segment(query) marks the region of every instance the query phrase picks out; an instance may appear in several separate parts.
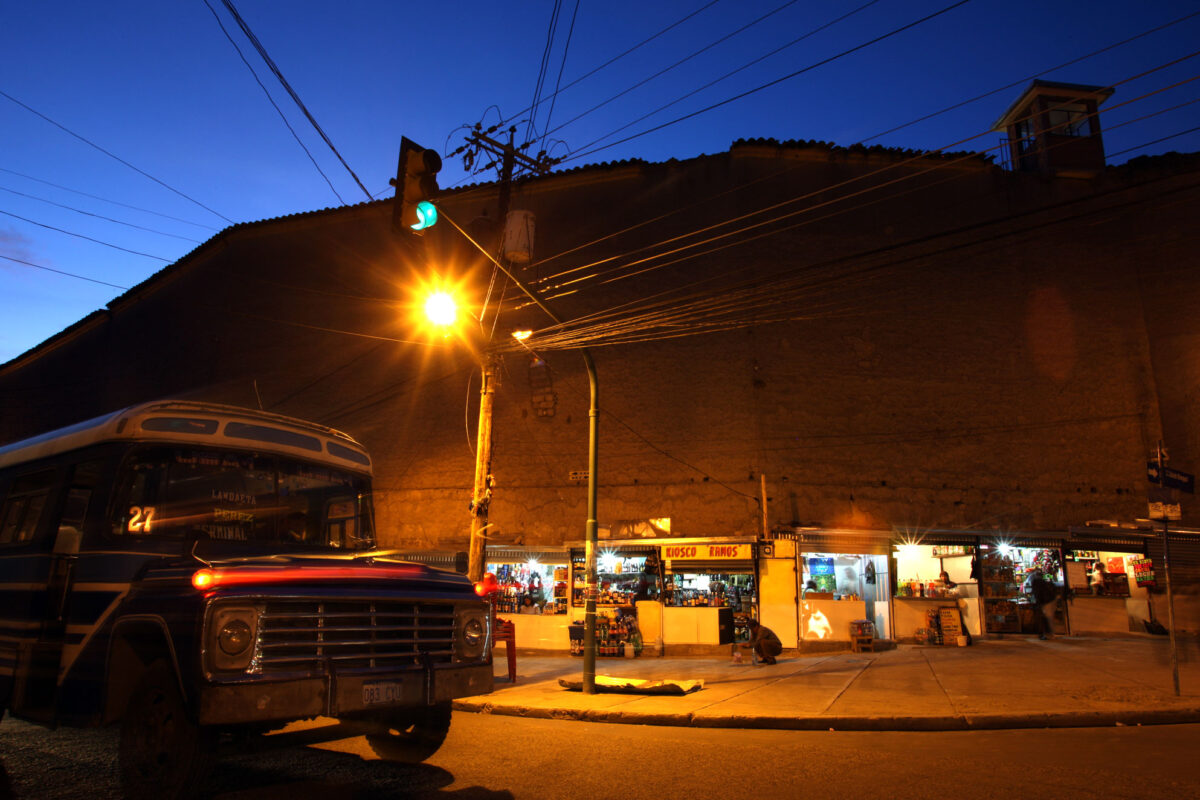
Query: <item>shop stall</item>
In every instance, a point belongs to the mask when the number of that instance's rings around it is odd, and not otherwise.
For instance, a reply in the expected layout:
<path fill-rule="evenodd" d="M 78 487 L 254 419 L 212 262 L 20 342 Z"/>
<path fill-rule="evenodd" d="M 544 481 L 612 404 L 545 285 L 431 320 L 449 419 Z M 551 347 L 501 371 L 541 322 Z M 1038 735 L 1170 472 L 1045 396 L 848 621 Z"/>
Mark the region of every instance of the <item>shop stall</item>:
<path fill-rule="evenodd" d="M 1003 543 L 986 543 L 980 545 L 976 563 L 979 580 L 982 619 L 984 632 L 990 634 L 1036 634 L 1040 632 L 1039 605 L 1034 596 L 1034 576 L 1040 573 L 1051 584 L 1055 600 L 1052 610 L 1052 624 L 1055 634 L 1068 633 L 1069 625 L 1065 595 L 1062 549 L 1058 547 L 1034 547 Z"/>
<path fill-rule="evenodd" d="M 982 583 L 975 578 L 972 566 L 977 556 L 977 547 L 973 545 L 951 544 L 900 544 L 894 550 L 897 580 L 893 600 L 893 616 L 894 634 L 898 640 L 940 644 L 956 644 L 958 635 L 980 636 L 982 632 L 980 601 Z M 994 613 L 1004 613 L 1009 609 L 990 604 Z"/>
<path fill-rule="evenodd" d="M 1077 549 L 1065 554 L 1065 574 L 1071 596 L 1070 609 L 1072 632 L 1081 634 L 1126 633 L 1144 630 L 1142 620 L 1153 618 L 1148 593 L 1156 584 L 1152 563 L 1149 558 L 1136 554 L 1109 551 Z"/>
<path fill-rule="evenodd" d="M 548 650 L 566 650 L 569 646 L 568 628 L 569 622 L 568 606 L 569 554 L 566 549 L 511 547 L 488 548 L 485 559 L 485 571 L 495 576 L 499 589 L 494 601 L 498 618 L 514 622 L 517 647 L 523 649 Z"/>
<path fill-rule="evenodd" d="M 662 634 L 662 573 L 658 546 L 631 542 L 602 542 L 597 550 L 596 563 L 597 655 L 601 657 L 621 657 L 641 654 L 647 645 L 654 652 L 661 652 Z M 569 635 L 562 638 L 573 654 L 581 655 L 586 594 L 586 554 L 584 548 L 572 545 L 570 554 L 568 617 L 571 621 Z"/>
<path fill-rule="evenodd" d="M 862 621 L 870 622 L 870 629 L 878 635 L 887 636 L 890 615 L 886 607 L 887 561 L 883 555 L 816 552 L 803 553 L 800 579 L 799 620 L 799 638 L 803 642 L 852 640 L 852 631 L 865 630 Z"/>
<path fill-rule="evenodd" d="M 659 556 L 663 577 L 661 638 L 665 647 L 672 649 L 733 644 L 737 635 L 735 624 L 744 631 L 744 621 L 756 613 L 758 590 L 754 540 L 749 539 L 678 539 L 661 543 Z"/>

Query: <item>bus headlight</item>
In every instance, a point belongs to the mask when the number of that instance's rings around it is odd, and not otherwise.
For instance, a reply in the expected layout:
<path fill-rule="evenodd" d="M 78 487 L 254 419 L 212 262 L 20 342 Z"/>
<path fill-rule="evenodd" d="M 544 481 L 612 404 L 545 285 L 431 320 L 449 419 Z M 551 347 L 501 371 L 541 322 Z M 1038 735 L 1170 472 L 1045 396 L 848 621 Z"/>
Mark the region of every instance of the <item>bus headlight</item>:
<path fill-rule="evenodd" d="M 461 610 L 456 617 L 455 655 L 458 660 L 469 661 L 478 660 L 486 653 L 489 641 L 489 621 L 486 609 L 481 607 Z"/>
<path fill-rule="evenodd" d="M 246 606 L 221 606 L 211 611 L 206 642 L 210 666 L 215 671 L 246 670 L 255 658 L 257 646 L 258 609 Z"/>

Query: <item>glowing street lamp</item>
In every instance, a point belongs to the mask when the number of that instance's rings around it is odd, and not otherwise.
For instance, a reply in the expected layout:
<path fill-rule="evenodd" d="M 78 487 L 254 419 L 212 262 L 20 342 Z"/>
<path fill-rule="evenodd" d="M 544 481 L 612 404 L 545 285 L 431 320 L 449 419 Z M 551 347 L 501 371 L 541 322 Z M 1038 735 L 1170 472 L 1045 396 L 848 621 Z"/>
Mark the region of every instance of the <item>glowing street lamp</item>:
<path fill-rule="evenodd" d="M 488 508 L 490 503 L 492 483 L 491 469 L 493 404 L 496 381 L 496 364 L 494 356 L 484 347 L 481 359 L 482 374 L 474 483 L 470 505 L 471 519 L 468 559 L 468 579 L 477 583 L 483 580 L 486 560 L 486 545 L 485 532 L 488 527 Z M 426 319 L 449 336 L 458 318 L 458 302 L 452 293 L 437 289 L 429 294 L 424 304 Z"/>
<path fill-rule="evenodd" d="M 457 304 L 453 296 L 443 291 L 438 291 L 430 295 L 425 302 L 425 311 L 427 319 L 434 325 L 442 327 L 448 327 L 454 324 L 457 318 Z"/>

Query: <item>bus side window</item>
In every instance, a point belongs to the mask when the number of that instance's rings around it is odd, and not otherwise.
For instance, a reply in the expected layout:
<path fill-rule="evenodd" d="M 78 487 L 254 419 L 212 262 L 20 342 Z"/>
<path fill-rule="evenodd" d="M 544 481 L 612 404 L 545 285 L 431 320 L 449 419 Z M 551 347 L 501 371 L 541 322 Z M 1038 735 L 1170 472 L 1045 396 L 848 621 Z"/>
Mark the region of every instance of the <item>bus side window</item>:
<path fill-rule="evenodd" d="M 25 543 L 32 540 L 36 534 L 51 488 L 55 481 L 55 470 L 51 469 L 34 474 L 18 477 L 13 480 L 8 494 L 0 508 L 0 545 Z"/>

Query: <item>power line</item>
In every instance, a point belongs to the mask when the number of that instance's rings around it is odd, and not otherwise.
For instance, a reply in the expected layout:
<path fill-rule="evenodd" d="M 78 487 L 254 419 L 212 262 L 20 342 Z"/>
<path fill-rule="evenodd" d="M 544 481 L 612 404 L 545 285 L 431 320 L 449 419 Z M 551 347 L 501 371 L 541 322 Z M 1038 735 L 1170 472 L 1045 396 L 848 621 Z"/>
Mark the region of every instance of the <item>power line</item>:
<path fill-rule="evenodd" d="M 881 1 L 879 0 L 868 0 L 870 1 L 812 30 L 769 52 L 764 54 L 721 76 L 639 117 L 585 145 L 579 149 L 584 150 L 619 132 L 663 111 L 747 69 L 764 60 L 773 56 L 786 49 L 791 47 L 808 38 L 854 15 Z M 768 14 L 751 24 L 755 24 L 765 18 Z M 697 51 L 696 55 L 704 50 Z M 595 106 L 592 110 L 601 106 Z"/>
<path fill-rule="evenodd" d="M 373 200 L 372 196 L 355 173 L 350 167 L 294 90 L 253 32 L 234 6 L 232 0 L 222 0 L 222 2 L 264 61 L 323 140 L 357 184 L 369 201 Z"/>
<path fill-rule="evenodd" d="M 81 275 L 45 266 L 21 259 L 6 255 L 0 253 L 0 258 L 30 267 L 51 272 L 61 275 L 126 291 L 131 287 L 118 285 Z"/>
<path fill-rule="evenodd" d="M 535 266 L 553 261 L 578 251 L 678 214 L 724 196 L 777 177 L 781 177 L 803 166 L 795 165 L 770 175 L 766 175 L 722 191 L 708 198 L 677 207 L 654 218 L 641 221 L 624 229 L 607 234 L 589 242 L 568 249 L 557 254 L 534 262 Z M 1165 24 L 1157 26 L 1064 63 L 1037 73 L 1029 77 L 934 113 L 908 122 L 884 132 L 870 137 L 866 141 L 909 126 L 950 110 L 1023 83 L 1028 80 L 1098 55 L 1148 35 L 1178 24 L 1200 14 L 1195 12 Z"/>
<path fill-rule="evenodd" d="M 201 240 L 196 240 L 191 238 L 145 227 L 86 211 L 5 187 L 0 186 L 0 191 L 8 192 L 12 194 L 41 202 L 66 210 L 105 221 L 156 234 L 199 244 Z"/>
<path fill-rule="evenodd" d="M 174 221 L 211 231 L 219 230 L 213 226 L 205 225 L 136 206 L 131 205 L 81 191 L 9 169 L 0 167 L 0 171 L 62 190 L 104 202 L 141 212 L 150 214 Z"/>
<path fill-rule="evenodd" d="M 73 137 L 131 169 L 181 197 L 211 213 L 228 223 L 233 224 L 232 220 L 166 183 L 73 131 L 3 91 L 0 89 L 0 95 L 6 98 Z"/>
<path fill-rule="evenodd" d="M 341 204 L 345 206 L 345 201 L 316 161 L 312 154 L 302 141 L 265 86 L 243 53 L 241 49 L 232 37 L 209 0 L 202 0 L 213 16 L 226 38 L 235 49 L 239 57 L 263 92 L 297 143 L 302 149 L 314 167 L 326 182 Z"/>
<path fill-rule="evenodd" d="M 881 183 L 875 183 L 851 193 L 830 199 L 802 209 L 748 225 L 741 224 L 752 218 L 879 175 L 927 158 L 930 153 L 919 153 L 911 157 L 835 184 L 727 219 L 715 224 L 672 237 L 666 240 L 640 247 L 631 252 L 609 257 L 589 264 L 568 269 L 541 279 L 542 283 L 611 262 L 625 256 L 682 241 L 713 230 L 738 224 L 740 229 L 681 246 L 609 269 L 609 273 L 659 259 L 724 238 L 730 237 L 790 217 L 811 212 L 828 205 L 843 202 L 854 197 L 881 189 L 901 181 L 909 180 L 942 167 L 947 167 L 967 159 L 980 157 L 978 153 L 969 153 L 947 164 L 935 166 L 917 173 L 906 175 Z M 1113 84 L 1118 86 L 1200 55 L 1199 50 L 1182 57 L 1175 59 Z M 1108 109 L 1119 108 L 1197 79 L 1193 77 L 1133 98 Z M 942 152 L 987 134 L 986 131 L 937 148 L 933 153 Z M 594 278 L 603 273 L 594 273 L 586 278 Z M 583 279 L 575 279 L 572 283 L 576 283 Z"/>
<path fill-rule="evenodd" d="M 608 144 L 570 155 L 564 161 L 577 159 L 658 131 L 754 94 L 878 43 L 949 12 L 971 1 L 959 0 L 954 3 L 939 10 L 862 43 L 788 74 L 692 112 Z"/>
<path fill-rule="evenodd" d="M 574 79 L 560 89 L 556 91 L 555 95 L 572 87 L 663 35 L 701 13 L 722 0 L 711 0 L 706 4 L 694 11 L 693 11 L 643 40 L 599 65 L 583 75 Z M 505 126 L 522 115 L 533 110 L 532 105 L 505 119 L 502 115 L 495 129 Z"/>
<path fill-rule="evenodd" d="M 1200 10 L 1147 30 L 1127 38 L 1058 65 L 1042 70 L 1024 78 L 923 116 L 900 125 L 867 137 L 861 141 L 870 141 L 930 119 L 1006 90 L 1013 88 L 1042 75 L 1062 69 L 1165 29 L 1200 15 Z"/>
<path fill-rule="evenodd" d="M 1 209 L 0 213 L 27 223 L 75 237 L 128 253 L 158 260 L 163 262 L 170 263 L 171 259 L 166 258 L 133 250 L 67 230 L 32 220 Z"/>
<path fill-rule="evenodd" d="M 573 37 L 580 0 L 576 0 L 561 61 L 554 91 L 550 97 L 550 108 L 547 114 L 543 135 L 538 150 L 544 150 L 550 122 L 555 108 L 558 93 Z"/>
<path fill-rule="evenodd" d="M 778 6 L 755 19 L 715 40 L 670 65 L 573 117 L 547 133 L 556 132 L 640 87 L 682 65 L 767 19 L 772 16 L 795 4 L 799 0 L 787 0 L 782 5 Z"/>
<path fill-rule="evenodd" d="M 540 97 L 549 63 L 549 59 L 560 13 L 562 0 L 555 0 L 551 12 L 544 48 L 534 89 L 534 93 L 530 107 L 530 114 L 527 123 L 525 138 L 527 142 L 533 138 L 536 127 L 537 108 L 541 101 Z"/>
<path fill-rule="evenodd" d="M 1198 126 L 1182 131 L 1129 148 L 1127 148 L 1110 155 L 1119 155 L 1146 147 L 1200 130 L 1200 126 Z"/>

